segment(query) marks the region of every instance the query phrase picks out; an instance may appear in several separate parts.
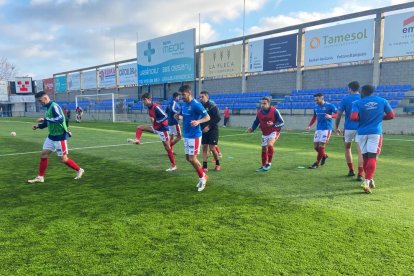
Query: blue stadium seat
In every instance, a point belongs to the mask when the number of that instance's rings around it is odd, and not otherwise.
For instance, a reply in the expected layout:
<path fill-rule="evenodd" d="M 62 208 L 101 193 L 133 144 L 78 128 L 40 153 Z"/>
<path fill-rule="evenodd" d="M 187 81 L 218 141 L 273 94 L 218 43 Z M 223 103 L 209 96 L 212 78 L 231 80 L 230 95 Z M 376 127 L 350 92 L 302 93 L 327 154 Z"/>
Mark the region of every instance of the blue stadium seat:
<path fill-rule="evenodd" d="M 375 92 L 383 92 L 384 90 L 384 86 L 380 85 L 375 88 Z"/>
<path fill-rule="evenodd" d="M 399 101 L 397 100 L 394 100 L 390 101 L 390 104 L 392 108 L 395 108 L 399 106 Z"/>
<path fill-rule="evenodd" d="M 391 85 L 386 85 L 384 88 L 384 92 L 391 92 L 393 88 L 393 86 Z"/>
<path fill-rule="evenodd" d="M 405 96 L 405 92 L 398 92 L 397 95 L 397 100 L 400 100 L 404 98 Z"/>
<path fill-rule="evenodd" d="M 409 84 L 404 84 L 402 87 L 402 91 L 406 91 L 405 92 L 407 91 L 411 91 L 412 90 L 412 86 Z"/>
<path fill-rule="evenodd" d="M 315 105 L 313 102 L 308 102 L 307 104 L 306 102 L 305 108 L 309 109 L 313 109 Z"/>
<path fill-rule="evenodd" d="M 382 92 L 376 94 L 379 95 L 377 96 L 384 98 L 386 98 L 388 93 Z"/>
<path fill-rule="evenodd" d="M 393 93 L 394 92 L 398 92 L 402 90 L 402 86 L 400 85 L 393 85 L 392 88 Z"/>
<path fill-rule="evenodd" d="M 395 100 L 398 99 L 398 94 L 394 92 L 389 92 L 387 95 L 387 99 L 391 100 Z"/>

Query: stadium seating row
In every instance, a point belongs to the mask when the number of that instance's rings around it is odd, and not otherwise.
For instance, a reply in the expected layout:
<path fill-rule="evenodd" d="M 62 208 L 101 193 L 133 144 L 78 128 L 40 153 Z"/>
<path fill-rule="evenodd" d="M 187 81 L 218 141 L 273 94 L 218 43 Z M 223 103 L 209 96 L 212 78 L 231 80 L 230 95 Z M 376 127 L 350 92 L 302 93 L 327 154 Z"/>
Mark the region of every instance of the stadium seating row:
<path fill-rule="evenodd" d="M 313 102 L 281 102 L 277 104 L 277 108 L 280 109 L 313 109 L 315 105 L 315 103 Z M 391 108 L 395 108 L 399 106 L 400 102 L 399 100 L 394 100 L 390 101 Z M 339 102 L 337 101 L 335 102 L 330 102 L 338 106 Z"/>
<path fill-rule="evenodd" d="M 214 94 L 210 94 L 209 97 L 213 100 L 224 98 L 238 98 L 236 99 L 243 98 L 250 98 L 252 97 L 259 98 L 272 96 L 270 92 L 247 92 L 245 93 L 226 93 Z"/>
<path fill-rule="evenodd" d="M 303 95 L 313 95 L 317 93 L 323 93 L 324 95 L 329 94 L 338 94 L 345 93 L 349 92 L 347 87 L 342 87 L 340 88 L 326 88 L 312 89 L 296 90 L 292 90 L 291 93 L 292 96 Z M 412 90 L 412 86 L 410 84 L 406 84 L 400 85 L 401 84 L 397 84 L 395 85 L 380 85 L 375 87 L 375 92 L 407 92 Z"/>
<path fill-rule="evenodd" d="M 400 100 L 404 98 L 405 97 L 407 92 L 375 92 L 375 94 L 388 100 Z M 285 96 L 283 100 L 285 102 L 306 101 L 314 101 L 314 99 L 313 95 L 302 95 L 298 96 Z M 328 101 L 339 101 L 343 99 L 347 94 L 328 94 L 323 97 Z"/>

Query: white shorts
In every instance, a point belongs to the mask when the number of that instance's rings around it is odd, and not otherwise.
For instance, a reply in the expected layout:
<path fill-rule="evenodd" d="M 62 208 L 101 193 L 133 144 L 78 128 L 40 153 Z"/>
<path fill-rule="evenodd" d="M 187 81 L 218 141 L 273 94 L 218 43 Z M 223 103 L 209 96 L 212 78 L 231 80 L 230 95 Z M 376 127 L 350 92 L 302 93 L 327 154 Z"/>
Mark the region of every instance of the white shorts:
<path fill-rule="evenodd" d="M 169 138 L 168 131 L 158 131 L 153 129 L 154 133 L 159 135 L 161 141 L 164 142 L 169 140 Z"/>
<path fill-rule="evenodd" d="M 369 135 L 358 135 L 356 136 L 356 140 L 361 150 L 362 155 L 363 154 L 368 153 L 373 153 L 380 154 L 382 145 L 382 135 L 376 134 L 373 134 Z"/>
<path fill-rule="evenodd" d="M 260 145 L 265 146 L 267 146 L 269 141 L 270 140 L 275 139 L 275 141 L 277 141 L 279 137 L 280 133 L 280 132 L 275 131 L 270 134 L 268 135 L 262 135 L 262 144 Z"/>
<path fill-rule="evenodd" d="M 69 154 L 68 153 L 68 151 L 67 140 L 58 141 L 54 141 L 48 138 L 47 137 L 43 145 L 43 149 L 45 150 L 49 150 L 53 152 L 57 151 L 56 152 L 58 157 Z"/>
<path fill-rule="evenodd" d="M 345 128 L 344 133 L 344 139 L 345 143 L 350 143 L 354 141 L 355 141 L 355 139 L 357 131 L 355 130 L 346 130 Z"/>
<path fill-rule="evenodd" d="M 169 134 L 175 136 L 181 135 L 181 129 L 179 124 L 175 125 L 169 125 Z"/>
<path fill-rule="evenodd" d="M 199 152 L 199 150 L 201 142 L 201 137 L 197 137 L 199 138 L 184 138 L 183 142 L 184 146 L 185 154 L 188 155 L 197 155 Z"/>
<path fill-rule="evenodd" d="M 331 130 L 316 130 L 314 134 L 314 140 L 315 144 L 317 142 L 324 143 L 328 143 L 329 139 L 331 135 Z"/>

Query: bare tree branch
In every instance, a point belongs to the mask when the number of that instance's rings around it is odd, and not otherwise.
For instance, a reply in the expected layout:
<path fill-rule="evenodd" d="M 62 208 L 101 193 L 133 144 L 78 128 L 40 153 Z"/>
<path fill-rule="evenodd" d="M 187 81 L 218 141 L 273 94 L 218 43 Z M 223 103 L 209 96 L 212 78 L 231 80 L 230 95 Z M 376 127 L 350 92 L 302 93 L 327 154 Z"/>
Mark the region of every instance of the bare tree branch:
<path fill-rule="evenodd" d="M 8 61 L 7 58 L 2 57 L 1 59 L 0 57 L 0 80 L 2 80 L 9 81 L 14 79 L 17 74 L 17 71 L 16 66 Z"/>

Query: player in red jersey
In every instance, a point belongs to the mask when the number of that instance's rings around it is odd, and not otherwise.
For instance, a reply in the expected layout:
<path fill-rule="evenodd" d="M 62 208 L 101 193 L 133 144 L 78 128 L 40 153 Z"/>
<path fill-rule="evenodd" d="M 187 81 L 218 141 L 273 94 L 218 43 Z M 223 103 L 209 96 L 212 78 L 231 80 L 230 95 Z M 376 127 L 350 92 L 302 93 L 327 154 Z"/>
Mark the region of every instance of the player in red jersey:
<path fill-rule="evenodd" d="M 274 151 L 274 143 L 278 140 L 280 133 L 281 128 L 284 124 L 284 121 L 279 111 L 273 106 L 271 106 L 271 100 L 267 97 L 262 98 L 260 106 L 261 108 L 257 113 L 256 118 L 251 127 L 247 129 L 247 132 L 252 132 L 260 125 L 262 132 L 262 166 L 255 172 L 263 172 L 268 171 L 271 167 Z"/>
<path fill-rule="evenodd" d="M 142 133 L 144 131 L 158 134 L 161 140 L 168 155 L 171 165 L 172 166 L 165 171 L 174 171 L 177 169 L 174 156 L 173 151 L 170 145 L 169 131 L 168 124 L 168 117 L 159 104 L 153 103 L 152 98 L 149 93 L 144 93 L 141 97 L 145 106 L 148 108 L 148 113 L 150 118 L 152 122 L 152 126 L 148 125 L 141 125 L 137 127 L 135 140 L 131 139 L 128 139 L 128 142 L 132 142 L 136 144 L 140 144 Z"/>
<path fill-rule="evenodd" d="M 230 116 L 230 109 L 227 107 L 225 107 L 224 112 L 224 123 L 223 127 L 227 127 L 228 122 L 229 124 Z"/>

